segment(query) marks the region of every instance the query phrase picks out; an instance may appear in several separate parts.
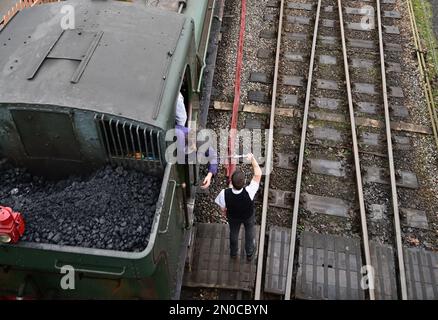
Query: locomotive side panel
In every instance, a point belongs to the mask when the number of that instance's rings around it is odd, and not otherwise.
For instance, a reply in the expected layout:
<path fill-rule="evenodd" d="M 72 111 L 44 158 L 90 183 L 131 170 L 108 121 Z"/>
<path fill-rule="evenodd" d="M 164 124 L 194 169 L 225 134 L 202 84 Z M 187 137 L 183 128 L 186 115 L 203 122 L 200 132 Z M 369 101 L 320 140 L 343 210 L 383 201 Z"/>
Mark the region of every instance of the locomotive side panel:
<path fill-rule="evenodd" d="M 175 13 L 169 18 L 162 12 L 147 9 L 145 14 L 129 10 L 130 3 L 81 1 L 62 2 L 75 4 L 78 11 L 99 16 L 92 26 L 102 27 L 103 34 L 96 30 L 91 31 L 97 40 L 92 40 L 87 49 L 96 46 L 79 78 L 64 77 L 76 73 L 78 64 L 69 57 L 62 57 L 64 39 L 74 34 L 64 32 L 47 40 L 55 41 L 54 49 L 39 65 L 35 64 L 35 52 L 19 36 L 35 38 L 30 21 L 42 23 L 46 32 L 51 28 L 43 22 L 53 19 L 59 12 L 60 4 L 51 4 L 49 11 L 44 5 L 19 12 L 0 34 L 0 38 L 13 29 L 14 49 L 11 41 L 3 54 L 7 54 L 2 70 L 19 58 L 19 65 L 2 74 L 0 82 L 7 87 L 0 94 L 0 154 L 20 165 L 44 171 L 69 173 L 90 170 L 108 162 L 133 167 L 143 164 L 142 170 L 161 176 L 163 181 L 148 245 L 144 251 L 137 253 L 23 242 L 16 245 L 0 245 L 0 280 L 2 284 L 1 294 L 26 295 L 43 298 L 169 298 L 174 295 L 178 281 L 176 272 L 184 262 L 180 249 L 188 234 L 182 187 L 188 175 L 189 166 L 167 164 L 163 156 L 165 147 L 164 131 L 174 126 L 175 103 L 185 72 L 189 67 L 191 76 L 189 98 L 191 107 L 196 110 L 199 99 L 196 87 L 199 77 L 200 63 L 197 50 L 199 44 L 195 38 L 195 20 Z M 60 290 L 61 268 L 70 264 L 76 271 L 76 290 Z M 150 19 L 167 22 L 166 28 L 151 30 L 140 25 L 152 25 Z M 136 138 L 136 133 L 152 142 L 152 151 L 144 150 L 148 145 Z M 155 42 L 161 44 L 157 46 L 140 46 L 138 40 Z M 129 17 L 110 20 L 108 15 L 129 13 Z M 117 133 L 127 132 L 128 143 L 121 143 Z M 133 37 L 124 38 L 123 32 L 131 32 L 138 36 L 137 42 Z M 118 46 L 112 56 L 105 52 L 109 46 Z M 117 131 L 119 124 L 127 122 L 127 131 Z M 156 72 L 145 72 L 154 62 Z M 31 53 L 28 58 L 18 55 L 26 51 Z M 89 31 L 85 24 L 82 35 L 87 35 Z M 139 20 L 132 25 L 133 14 Z M 39 143 L 44 143 L 43 148 L 34 148 Z M 147 50 L 156 50 L 149 56 Z M 192 119 L 196 120 L 196 113 L 192 113 Z M 111 8 L 105 9 L 105 4 L 110 4 Z M 152 36 L 158 31 L 164 34 Z M 46 42 L 40 40 L 38 47 Z M 158 55 L 158 59 L 147 60 Z"/>

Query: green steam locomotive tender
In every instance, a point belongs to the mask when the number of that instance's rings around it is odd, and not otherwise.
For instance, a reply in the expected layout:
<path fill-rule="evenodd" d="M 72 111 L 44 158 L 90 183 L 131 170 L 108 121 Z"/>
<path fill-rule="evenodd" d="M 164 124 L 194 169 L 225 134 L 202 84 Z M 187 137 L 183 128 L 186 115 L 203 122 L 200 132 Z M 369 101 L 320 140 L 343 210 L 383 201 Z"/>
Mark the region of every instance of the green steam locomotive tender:
<path fill-rule="evenodd" d="M 161 299 L 178 298 L 187 249 L 193 223 L 194 186 L 197 182 L 197 165 L 168 164 L 164 157 L 166 147 L 165 132 L 175 126 L 175 104 L 179 91 L 184 92 L 189 120 L 198 122 L 200 90 L 215 1 L 201 0 L 178 1 L 174 0 L 126 2 L 114 1 L 71 0 L 38 5 L 20 11 L 0 30 L 0 157 L 16 165 L 54 179 L 72 174 L 82 174 L 110 164 L 133 168 L 159 177 L 162 182 L 153 222 L 146 249 L 140 252 L 128 252 L 21 241 L 17 244 L 0 244 L 0 296 L 75 299 L 101 298 L 106 299 Z M 60 285 L 67 265 L 75 269 L 75 290 L 64 290 Z M 75 28 L 63 28 L 61 22 L 73 7 Z"/>

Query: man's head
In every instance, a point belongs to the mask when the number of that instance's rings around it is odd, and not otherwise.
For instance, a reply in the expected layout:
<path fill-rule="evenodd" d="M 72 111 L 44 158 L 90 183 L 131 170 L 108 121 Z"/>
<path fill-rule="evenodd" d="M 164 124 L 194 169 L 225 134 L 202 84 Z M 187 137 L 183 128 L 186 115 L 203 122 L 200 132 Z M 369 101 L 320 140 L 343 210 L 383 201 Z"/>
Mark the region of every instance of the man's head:
<path fill-rule="evenodd" d="M 243 172 L 241 170 L 237 169 L 236 170 L 232 175 L 231 180 L 233 187 L 237 190 L 239 190 L 243 188 L 245 184 L 245 176 Z"/>

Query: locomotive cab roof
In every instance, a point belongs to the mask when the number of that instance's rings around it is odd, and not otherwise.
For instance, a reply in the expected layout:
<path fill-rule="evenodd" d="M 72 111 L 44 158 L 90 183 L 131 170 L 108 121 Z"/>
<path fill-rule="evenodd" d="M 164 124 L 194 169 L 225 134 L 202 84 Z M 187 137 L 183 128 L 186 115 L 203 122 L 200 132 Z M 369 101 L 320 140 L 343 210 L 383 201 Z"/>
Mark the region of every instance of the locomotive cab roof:
<path fill-rule="evenodd" d="M 130 119 L 164 129 L 173 123 L 170 119 L 174 113 L 174 104 L 191 41 L 191 21 L 183 15 L 143 5 L 139 3 L 127 3 L 116 1 L 103 1 L 75 0 L 41 5 L 20 11 L 0 32 L 0 105 L 17 106 L 29 106 L 38 105 L 87 110 Z M 66 4 L 74 7 L 75 29 L 66 29 L 61 27 L 61 22 L 67 15 Z M 67 26 L 70 21 L 64 20 Z"/>

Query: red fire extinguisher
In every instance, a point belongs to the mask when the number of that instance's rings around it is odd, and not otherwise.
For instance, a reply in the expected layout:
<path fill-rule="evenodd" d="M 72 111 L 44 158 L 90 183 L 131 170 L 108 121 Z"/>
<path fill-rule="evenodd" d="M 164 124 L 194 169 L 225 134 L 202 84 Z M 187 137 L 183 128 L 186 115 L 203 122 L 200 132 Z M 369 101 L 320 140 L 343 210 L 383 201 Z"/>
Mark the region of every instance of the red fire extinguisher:
<path fill-rule="evenodd" d="M 20 213 L 14 211 L 8 207 L 4 207 L 0 206 L 0 243 L 16 243 L 24 233 L 25 229 L 25 223 L 23 218 Z"/>

